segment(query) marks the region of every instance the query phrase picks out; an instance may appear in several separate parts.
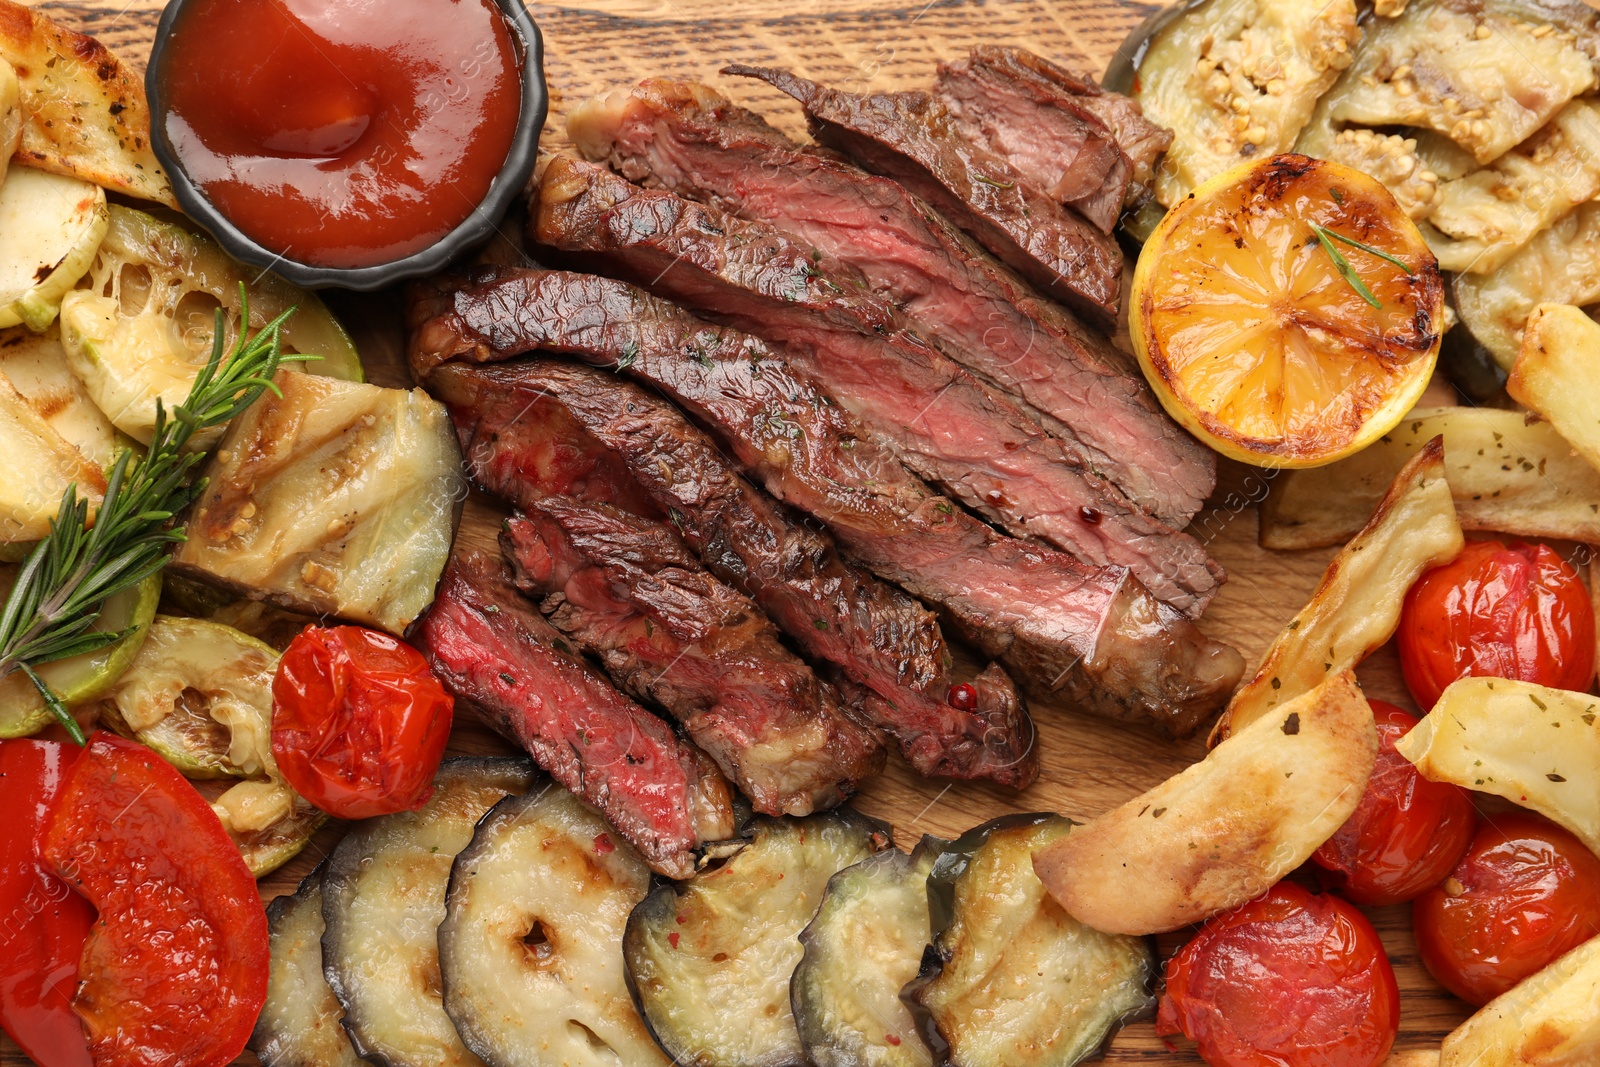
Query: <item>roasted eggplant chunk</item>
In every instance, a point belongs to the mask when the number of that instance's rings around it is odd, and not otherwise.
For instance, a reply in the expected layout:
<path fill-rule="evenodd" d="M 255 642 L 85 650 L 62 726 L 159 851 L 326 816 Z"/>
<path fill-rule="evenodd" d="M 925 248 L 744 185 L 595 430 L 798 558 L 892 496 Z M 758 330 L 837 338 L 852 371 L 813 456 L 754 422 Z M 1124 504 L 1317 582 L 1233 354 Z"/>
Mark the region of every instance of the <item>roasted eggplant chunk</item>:
<path fill-rule="evenodd" d="M 556 784 L 549 784 L 528 794 L 503 798 L 480 822 L 469 846 L 456 857 L 450 879 L 445 919 L 438 929 L 440 974 L 445 1008 L 466 1045 L 492 1067 L 604 1067 L 620 1063 L 635 1067 L 667 1065 L 631 1001 L 624 974 L 621 941 L 629 913 L 649 893 L 651 872 L 641 856 L 599 815 Z"/>
<path fill-rule="evenodd" d="M 685 884 L 660 886 L 632 911 L 622 943 L 629 987 L 657 1042 L 676 1063 L 707 1067 L 801 1067 L 807 1062 L 790 1004 L 790 982 L 803 950 L 797 936 L 813 918 L 831 876 L 887 845 L 887 835 L 870 821 L 846 807 L 802 818 L 759 818 L 751 825 L 752 841 L 719 867 L 704 871 Z"/>
<path fill-rule="evenodd" d="M 791 981 L 791 1004 L 805 1052 L 813 1067 L 925 1067 L 934 1061 L 899 993 L 917 975 L 930 932 L 926 882 L 935 860 L 949 843 L 929 836 L 910 854 L 888 849 L 841 871 L 830 879 L 816 915 L 799 937 L 805 951 Z"/>
<path fill-rule="evenodd" d="M 1102 933 L 1074 921 L 1051 897 L 1033 872 L 1032 853 L 1069 833 L 1075 824 L 1057 815 L 1006 816 L 967 833 L 936 860 L 927 884 L 935 939 L 924 957 L 922 973 L 903 993 L 941 1062 L 957 1067 L 1070 1067 L 1099 1049 L 1119 1026 L 1153 1007 L 1150 987 L 1156 964 L 1148 939 Z"/>
<path fill-rule="evenodd" d="M 265 396 L 231 424 L 221 446 L 206 467 L 207 489 L 193 511 L 173 565 L 191 576 L 218 583 L 240 594 L 313 614 L 327 614 L 401 633 L 431 602 L 451 546 L 456 508 L 465 495 L 459 448 L 443 406 L 420 390 L 398 390 L 285 370 L 277 380 L 282 396 Z"/>
<path fill-rule="evenodd" d="M 266 1067 L 360 1067 L 360 1063 L 340 1023 L 344 1012 L 323 975 L 321 938 L 325 929 L 322 914 L 323 868 L 319 867 L 304 879 L 294 894 L 277 897 L 267 908 L 270 933 L 271 964 L 267 997 L 248 1046 Z"/>
<path fill-rule="evenodd" d="M 391 1067 L 480 1067 L 481 1061 L 464 1047 L 444 1008 L 439 983 L 438 925 L 444 919 L 447 888 L 454 857 L 471 842 L 476 822 L 504 796 L 526 792 L 536 778 L 532 763 L 522 758 L 457 758 L 444 761 L 434 781 L 435 794 L 423 808 L 360 823 L 329 857 L 324 885 L 322 952 L 325 977 L 346 1012 L 344 1025 L 357 1052 L 366 1060 Z"/>

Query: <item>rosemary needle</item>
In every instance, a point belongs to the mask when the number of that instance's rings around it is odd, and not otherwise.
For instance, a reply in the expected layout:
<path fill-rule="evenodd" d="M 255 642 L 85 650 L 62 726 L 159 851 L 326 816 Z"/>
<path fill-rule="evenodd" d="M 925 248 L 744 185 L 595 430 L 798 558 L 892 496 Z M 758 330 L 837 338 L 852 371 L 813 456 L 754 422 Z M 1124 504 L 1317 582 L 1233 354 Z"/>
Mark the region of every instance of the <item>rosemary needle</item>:
<path fill-rule="evenodd" d="M 1380 258 L 1402 269 L 1409 276 L 1415 272 L 1404 262 L 1391 254 L 1312 222 L 1311 229 L 1343 278 L 1369 305 L 1376 309 L 1381 309 L 1383 305 L 1359 276 L 1347 258 L 1332 242 L 1337 241 Z"/>
<path fill-rule="evenodd" d="M 271 380 L 282 363 L 318 357 L 282 354 L 281 330 L 294 309 L 288 309 L 250 337 L 243 327 L 230 354 L 225 355 L 223 311 L 216 311 L 212 351 L 185 400 L 169 416 L 158 397 L 153 437 L 142 460 L 130 450 L 120 454 L 108 474 L 106 491 L 91 525 L 88 501 L 79 497 L 74 484 L 66 488 L 48 534 L 26 557 L 0 612 L 0 679 L 20 671 L 34 686 L 53 715 L 78 743 L 86 741 L 83 730 L 34 667 L 99 650 L 125 638 L 132 630 L 93 631 L 105 600 L 137 585 L 166 566 L 169 545 L 185 540 L 183 530 L 173 528 L 170 521 L 198 496 L 204 485 L 190 477 L 206 452 L 186 447 L 196 433 L 227 423 L 254 403 L 264 391 L 279 392 Z M 248 299 L 241 283 L 240 321 L 248 326 Z"/>

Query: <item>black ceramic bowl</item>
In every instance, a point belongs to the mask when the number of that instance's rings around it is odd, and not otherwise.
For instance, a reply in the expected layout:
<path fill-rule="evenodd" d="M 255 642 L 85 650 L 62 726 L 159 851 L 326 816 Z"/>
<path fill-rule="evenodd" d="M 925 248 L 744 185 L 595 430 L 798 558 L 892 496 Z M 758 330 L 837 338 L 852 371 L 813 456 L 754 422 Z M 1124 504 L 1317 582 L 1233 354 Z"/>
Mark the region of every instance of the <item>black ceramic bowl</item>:
<path fill-rule="evenodd" d="M 488 237 L 513 201 L 523 191 L 536 163 L 539 138 L 547 113 L 548 99 L 542 64 L 542 37 L 522 0 L 494 0 L 510 28 L 521 65 L 522 85 L 519 125 L 504 164 L 481 203 L 466 220 L 429 248 L 392 262 L 359 268 L 330 268 L 292 261 L 251 239 L 224 217 L 191 180 L 174 152 L 165 130 L 166 109 L 158 79 L 162 55 L 184 0 L 169 0 L 161 17 L 145 80 L 151 115 L 152 149 L 171 181 L 177 200 L 188 217 L 211 233 L 230 255 L 245 263 L 269 269 L 305 289 L 334 287 L 366 291 L 381 288 L 406 279 L 436 272 L 456 256 Z"/>

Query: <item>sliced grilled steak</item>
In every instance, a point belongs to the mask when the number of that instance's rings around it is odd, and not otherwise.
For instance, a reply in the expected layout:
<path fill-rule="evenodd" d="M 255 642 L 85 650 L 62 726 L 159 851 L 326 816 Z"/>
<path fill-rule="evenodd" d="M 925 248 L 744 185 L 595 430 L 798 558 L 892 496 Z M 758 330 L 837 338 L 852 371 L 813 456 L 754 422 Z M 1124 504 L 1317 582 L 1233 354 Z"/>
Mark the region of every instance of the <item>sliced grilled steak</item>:
<path fill-rule="evenodd" d="M 455 555 L 443 578 L 435 602 L 412 635 L 443 684 L 460 700 L 476 708 L 491 726 L 527 751 L 551 777 L 605 815 L 660 874 L 683 879 L 694 873 L 697 849 L 709 842 L 730 839 L 738 832 L 728 785 L 709 757 L 678 737 L 667 723 L 626 698 L 570 651 L 568 643 L 514 587 L 504 562 L 493 556 L 469 550 Z"/>
<path fill-rule="evenodd" d="M 1135 207 L 1150 195 L 1156 162 L 1171 144 L 1174 133 L 1145 119 L 1136 101 L 1102 89 L 1092 78 L 1074 74 L 1026 50 L 1007 46 L 982 45 L 973 48 L 967 59 L 939 66 L 936 92 L 964 129 L 981 135 L 1025 177 L 1047 191 L 1079 189 L 1091 181 L 1095 167 L 1106 166 L 1105 183 L 1083 195 L 1102 194 L 1092 208 L 1074 202 L 1079 211 L 1109 231 L 1124 207 Z"/>
<path fill-rule="evenodd" d="M 801 102 L 816 140 L 850 156 L 871 171 L 896 180 L 977 239 L 980 244 L 1044 290 L 1107 326 L 1115 322 L 1121 295 L 1122 252 L 1114 239 L 1037 189 L 1000 156 L 963 135 L 942 103 L 925 91 L 853 95 L 804 79 L 783 70 L 734 64 L 722 72 L 763 79 Z"/>
<path fill-rule="evenodd" d="M 1037 775 L 1033 728 L 1008 677 L 997 667 L 982 679 L 973 713 L 950 706 L 950 655 L 935 617 L 908 595 L 841 559 L 830 535 L 802 523 L 731 469 L 711 440 L 661 397 L 595 369 L 547 358 L 488 368 L 447 366 L 434 373 L 428 386 L 449 405 L 470 470 L 480 485 L 520 507 L 530 508 L 547 495 L 569 494 L 588 501 L 616 499 L 616 483 L 593 474 L 620 460 L 636 479 L 635 492 L 648 491 L 712 574 L 752 597 L 806 655 L 836 665 L 845 677 L 871 689 L 861 702 L 876 725 L 888 732 L 911 765 L 924 775 L 991 779 L 1021 789 Z"/>
<path fill-rule="evenodd" d="M 665 707 L 762 813 L 803 815 L 841 802 L 862 779 L 880 770 L 884 753 L 876 735 L 848 717 L 837 692 L 782 646 L 772 625 L 753 603 L 711 576 L 667 527 L 603 504 L 549 496 L 523 516 L 506 522 L 501 545 L 515 567 L 517 584 L 526 594 L 543 596 L 542 610 L 557 629 L 597 656 L 612 679 L 627 692 Z"/>
<path fill-rule="evenodd" d="M 711 336 L 690 315 L 618 282 L 534 271 L 453 289 L 413 290 L 411 362 L 420 375 L 451 359 L 496 362 L 539 348 L 559 349 L 650 382 L 717 434 L 739 464 L 776 496 L 827 522 L 846 551 L 875 571 L 943 610 L 981 648 L 1022 672 L 1013 674 L 1035 694 L 1065 696 L 1087 709 L 1118 719 L 1151 721 L 1176 734 L 1188 733 L 1229 696 L 1244 666 L 1236 650 L 1209 640 L 1180 614 L 1155 602 L 1123 568 L 1091 568 L 1060 552 L 1000 535 L 915 479 L 815 383 L 761 342 L 728 329 Z M 697 351 L 685 344 L 704 335 Z"/>
<path fill-rule="evenodd" d="M 568 131 L 588 157 L 608 161 L 627 177 L 649 181 L 734 214 L 773 223 L 822 256 L 822 271 L 844 286 L 849 267 L 859 271 L 885 300 L 901 307 L 919 330 L 973 372 L 1059 421 L 1100 458 L 1101 469 L 1143 507 L 1176 527 L 1188 523 L 1215 486 L 1215 456 L 1176 426 L 1157 406 L 1140 375 L 1103 339 L 1091 334 L 1058 305 L 1039 298 L 1030 287 L 895 182 L 863 172 L 828 153 L 800 148 L 764 121 L 702 85 L 652 80 L 632 90 L 589 101 L 572 111 Z"/>
<path fill-rule="evenodd" d="M 1201 609 L 1220 582 L 1200 545 L 1140 509 L 1090 468 L 1094 458 L 1041 431 L 1025 412 L 913 335 L 895 329 L 895 317 L 878 302 L 852 289 L 849 276 L 834 282 L 805 250 L 771 226 L 728 218 L 709 206 L 691 204 L 668 193 L 639 190 L 591 163 L 551 163 L 540 198 L 537 233 L 550 244 L 597 253 L 622 273 L 739 328 L 784 343 L 786 353 L 886 442 L 917 472 L 1016 534 L 1038 536 L 1094 564 L 1127 565 L 1157 596 L 1190 610 Z M 597 197 L 580 191 L 599 186 Z"/>

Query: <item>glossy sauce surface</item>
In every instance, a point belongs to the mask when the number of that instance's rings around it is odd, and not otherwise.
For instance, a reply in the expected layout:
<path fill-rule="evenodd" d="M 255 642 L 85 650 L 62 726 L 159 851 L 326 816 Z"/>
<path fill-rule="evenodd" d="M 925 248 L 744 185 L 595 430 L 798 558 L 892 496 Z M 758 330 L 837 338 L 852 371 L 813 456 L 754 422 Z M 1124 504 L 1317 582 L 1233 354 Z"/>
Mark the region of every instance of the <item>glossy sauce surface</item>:
<path fill-rule="evenodd" d="M 165 131 L 185 170 L 206 197 L 249 237 L 294 261 L 348 269 L 391 262 L 431 246 L 466 219 L 485 195 L 507 156 L 518 125 L 521 87 L 517 53 L 505 20 L 489 0 L 188 0 L 174 23 L 157 77 L 166 104 Z"/>

